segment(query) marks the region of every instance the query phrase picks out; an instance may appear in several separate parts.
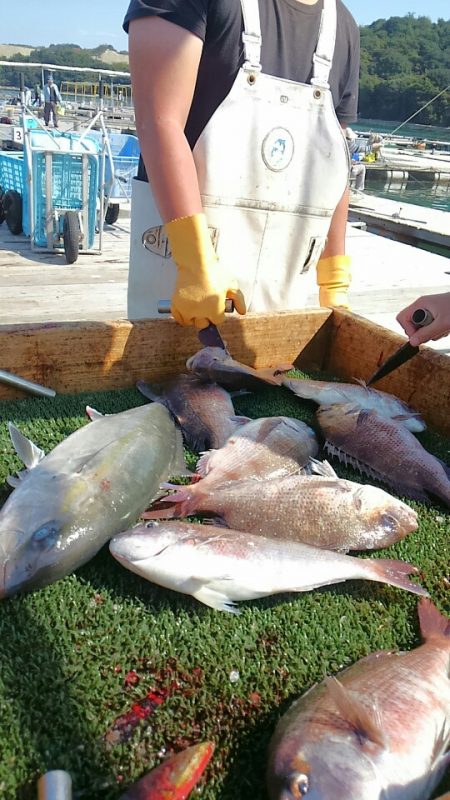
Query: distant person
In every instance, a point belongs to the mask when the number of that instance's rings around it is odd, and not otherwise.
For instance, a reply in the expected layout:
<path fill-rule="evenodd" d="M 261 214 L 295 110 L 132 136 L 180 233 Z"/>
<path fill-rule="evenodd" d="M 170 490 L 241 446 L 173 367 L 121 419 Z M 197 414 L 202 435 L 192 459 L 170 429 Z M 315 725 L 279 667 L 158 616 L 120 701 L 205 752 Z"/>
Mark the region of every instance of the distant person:
<path fill-rule="evenodd" d="M 425 343 L 431 340 L 435 341 L 445 336 L 450 333 L 450 292 L 446 292 L 438 294 L 422 296 L 401 311 L 397 316 L 397 320 L 403 328 L 411 343 L 414 346 Z M 431 313 L 434 319 L 431 323 L 424 327 L 417 328 L 412 321 L 412 314 L 419 309 L 426 309 Z"/>
<path fill-rule="evenodd" d="M 34 88 L 34 96 L 33 105 L 36 106 L 40 107 L 42 103 L 42 90 L 40 84 L 41 83 L 37 83 Z"/>
<path fill-rule="evenodd" d="M 58 128 L 58 123 L 57 104 L 62 102 L 61 95 L 57 86 L 54 82 L 53 78 L 49 77 L 44 88 L 44 120 L 47 127 L 49 126 L 50 118 L 52 115 L 54 128 Z"/>
<path fill-rule="evenodd" d="M 360 157 L 369 151 L 369 145 L 362 144 L 358 141 L 358 137 L 351 127 L 345 127 L 345 135 L 351 161 L 350 174 L 350 179 L 351 189 L 358 193 L 364 191 L 365 187 L 366 167 L 360 160 Z"/>

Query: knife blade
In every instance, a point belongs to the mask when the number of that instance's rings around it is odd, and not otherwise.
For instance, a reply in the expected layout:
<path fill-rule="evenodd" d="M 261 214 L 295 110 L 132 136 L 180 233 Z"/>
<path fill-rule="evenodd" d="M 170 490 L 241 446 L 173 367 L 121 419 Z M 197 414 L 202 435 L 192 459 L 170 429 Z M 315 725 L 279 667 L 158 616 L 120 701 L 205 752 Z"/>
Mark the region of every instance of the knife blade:
<path fill-rule="evenodd" d="M 366 385 L 369 386 L 387 375 L 405 363 L 413 357 L 419 352 L 419 346 L 412 346 L 410 342 L 406 342 L 389 357 L 373 374 L 366 382 Z M 423 327 L 430 324 L 435 319 L 429 310 L 420 308 L 415 310 L 412 315 L 411 319 L 416 328 Z"/>
<path fill-rule="evenodd" d="M 229 351 L 216 325 L 211 323 L 205 328 L 197 331 L 198 337 L 201 344 L 205 347 L 217 347 L 227 352 Z M 158 303 L 158 313 L 163 314 L 169 314 L 171 310 L 170 304 L 170 300 L 160 300 Z M 225 302 L 225 313 L 231 313 L 234 311 L 234 304 L 232 299 L 227 298 Z"/>

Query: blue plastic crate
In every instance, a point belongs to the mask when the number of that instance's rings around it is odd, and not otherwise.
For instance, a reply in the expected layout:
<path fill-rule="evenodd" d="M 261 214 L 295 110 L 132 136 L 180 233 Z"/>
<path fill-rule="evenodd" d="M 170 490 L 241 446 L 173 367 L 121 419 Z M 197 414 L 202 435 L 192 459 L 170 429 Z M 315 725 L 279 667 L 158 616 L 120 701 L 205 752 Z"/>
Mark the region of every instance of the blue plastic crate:
<path fill-rule="evenodd" d="M 23 195 L 25 182 L 24 175 L 24 164 L 23 153 L 18 153 L 0 152 L 0 188 L 4 191 L 11 189 L 16 191 Z"/>
<path fill-rule="evenodd" d="M 113 156 L 114 180 L 109 198 L 119 199 L 121 198 L 131 200 L 132 179 L 137 175 L 139 162 L 139 157 Z M 111 166 L 108 158 L 105 165 L 105 181 L 107 186 L 111 180 Z"/>
<path fill-rule="evenodd" d="M 82 208 L 83 204 L 82 184 L 83 178 L 82 154 L 56 152 L 52 151 L 51 155 L 52 175 L 52 192 L 51 205 L 53 209 L 64 209 L 77 210 Z M 32 178 L 34 209 L 34 219 L 35 225 L 34 240 L 37 245 L 45 247 L 47 243 L 46 230 L 46 152 L 32 151 Z M 87 246 L 92 248 L 95 234 L 98 186 L 98 157 L 94 154 L 87 154 L 88 170 L 88 219 Z M 24 203 L 24 217 L 27 210 L 28 203 Z"/>

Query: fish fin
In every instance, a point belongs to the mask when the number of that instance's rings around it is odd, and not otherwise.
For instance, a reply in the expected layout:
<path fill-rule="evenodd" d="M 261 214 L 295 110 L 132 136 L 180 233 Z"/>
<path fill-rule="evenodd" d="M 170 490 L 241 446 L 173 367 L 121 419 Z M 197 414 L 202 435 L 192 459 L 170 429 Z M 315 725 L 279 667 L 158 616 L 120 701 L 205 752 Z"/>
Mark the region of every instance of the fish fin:
<path fill-rule="evenodd" d="M 444 616 L 436 607 L 430 599 L 423 599 L 419 602 L 418 609 L 419 619 L 421 635 L 424 641 L 436 638 L 450 638 L 450 619 Z"/>
<path fill-rule="evenodd" d="M 211 450 L 203 452 L 197 462 L 196 469 L 199 476 L 203 478 L 209 473 L 209 469 L 208 465 L 211 457 L 216 451 L 215 449 L 211 449 Z"/>
<path fill-rule="evenodd" d="M 254 393 L 250 390 L 241 388 L 243 389 L 237 389 L 229 392 L 230 396 L 232 399 L 241 397 L 242 396 L 251 395 Z"/>
<path fill-rule="evenodd" d="M 336 478 L 338 477 L 332 466 L 326 460 L 320 461 L 314 458 L 310 457 L 308 463 L 313 473 L 325 477 L 329 477 Z"/>
<path fill-rule="evenodd" d="M 45 452 L 36 445 L 23 434 L 21 432 L 12 422 L 8 422 L 8 428 L 12 444 L 17 454 L 28 469 L 34 468 L 45 456 Z"/>
<path fill-rule="evenodd" d="M 247 424 L 252 421 L 252 418 L 246 416 L 240 415 L 232 415 L 228 418 L 233 424 L 234 422 L 235 429 L 239 429 L 238 428 Z"/>
<path fill-rule="evenodd" d="M 175 453 L 170 468 L 170 475 L 174 477 L 177 476 L 187 476 L 189 477 L 193 475 L 192 471 L 187 466 L 185 458 L 182 433 L 179 427 L 175 426 Z"/>
<path fill-rule="evenodd" d="M 223 611 L 237 615 L 239 615 L 240 611 L 235 603 L 225 595 L 217 592 L 205 585 L 200 588 L 192 592 L 191 595 L 204 604 L 218 611 Z"/>
<path fill-rule="evenodd" d="M 138 390 L 147 398 L 155 402 L 164 402 L 162 398 L 161 391 L 161 387 L 157 386 L 153 386 L 149 384 L 142 380 L 138 380 L 135 385 Z"/>
<path fill-rule="evenodd" d="M 87 415 L 91 421 L 96 421 L 94 420 L 100 419 L 106 416 L 113 416 L 109 414 L 103 414 L 97 410 L 92 407 L 88 406 L 87 405 L 85 410 Z"/>
<path fill-rule="evenodd" d="M 335 678 L 329 676 L 325 681 L 329 692 L 340 713 L 354 731 L 360 740 L 362 746 L 368 741 L 375 743 L 384 749 L 386 746 L 386 742 L 379 710 L 375 705 L 371 710 L 363 704 Z"/>
<path fill-rule="evenodd" d="M 372 568 L 378 581 L 400 588 L 425 597 L 429 597 L 429 593 L 421 585 L 408 580 L 407 576 L 418 571 L 416 567 L 400 560 L 392 559 L 365 559 L 366 562 L 370 562 Z"/>

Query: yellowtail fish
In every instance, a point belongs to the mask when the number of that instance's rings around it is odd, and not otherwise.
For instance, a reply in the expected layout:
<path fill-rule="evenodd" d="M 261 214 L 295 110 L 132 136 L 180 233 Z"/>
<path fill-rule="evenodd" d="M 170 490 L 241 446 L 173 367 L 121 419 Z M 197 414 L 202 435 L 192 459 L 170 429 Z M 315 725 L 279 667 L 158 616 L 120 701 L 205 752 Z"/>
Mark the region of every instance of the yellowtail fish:
<path fill-rule="evenodd" d="M 109 544 L 112 555 L 129 570 L 161 586 L 190 595 L 206 605 L 218 610 L 237 613 L 236 601 L 253 599 L 284 592 L 303 592 L 322 586 L 354 579 L 364 579 L 389 584 L 422 595 L 428 594 L 422 587 L 408 580 L 407 576 L 418 570 L 402 561 L 377 559 L 361 559 L 299 543 L 272 539 L 214 526 L 171 521 L 136 527 L 113 538 Z"/>
<path fill-rule="evenodd" d="M 377 653 L 362 659 L 348 669 L 314 687 L 293 704 L 278 724 L 270 745 L 267 776 L 270 800 L 427 800 L 439 783 L 450 763 L 450 754 L 447 750 L 450 737 L 450 620 L 442 616 L 430 600 L 422 599 L 419 604 L 420 627 L 424 644 L 409 652 L 393 653 Z"/>
<path fill-rule="evenodd" d="M 16 487 L 0 511 L 0 599 L 21 591 L 38 589 L 67 575 L 89 560 L 115 534 L 135 523 L 140 514 L 160 493 L 160 483 L 172 475 L 186 473 L 181 436 L 166 408 L 159 404 L 143 406 L 116 414 L 97 418 L 72 434 L 46 455 L 11 424 L 9 428 L 13 444 L 28 470 L 10 481 Z"/>

